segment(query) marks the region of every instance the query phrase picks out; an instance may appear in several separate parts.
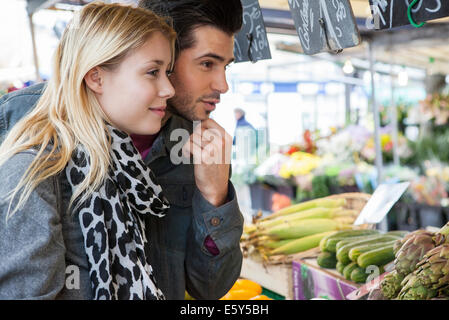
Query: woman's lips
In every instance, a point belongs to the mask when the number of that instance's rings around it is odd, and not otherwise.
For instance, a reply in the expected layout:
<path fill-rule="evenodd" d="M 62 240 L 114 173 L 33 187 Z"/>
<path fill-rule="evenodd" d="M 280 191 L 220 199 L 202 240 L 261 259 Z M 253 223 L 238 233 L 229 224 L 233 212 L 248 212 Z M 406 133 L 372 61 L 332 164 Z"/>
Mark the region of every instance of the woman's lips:
<path fill-rule="evenodd" d="M 155 108 L 149 108 L 150 110 L 162 118 L 163 116 L 164 118 L 165 114 L 166 107 L 159 107 Z"/>

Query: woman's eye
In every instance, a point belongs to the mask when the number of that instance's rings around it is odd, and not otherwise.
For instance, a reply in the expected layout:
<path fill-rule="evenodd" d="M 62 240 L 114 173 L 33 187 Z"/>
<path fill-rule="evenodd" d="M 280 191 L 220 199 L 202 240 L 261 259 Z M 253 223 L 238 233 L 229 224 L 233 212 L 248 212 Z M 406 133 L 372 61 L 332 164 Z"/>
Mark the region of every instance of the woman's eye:
<path fill-rule="evenodd" d="M 157 68 L 156 70 L 152 70 L 147 72 L 147 74 L 148 74 L 155 77 L 158 75 L 159 71 Z"/>

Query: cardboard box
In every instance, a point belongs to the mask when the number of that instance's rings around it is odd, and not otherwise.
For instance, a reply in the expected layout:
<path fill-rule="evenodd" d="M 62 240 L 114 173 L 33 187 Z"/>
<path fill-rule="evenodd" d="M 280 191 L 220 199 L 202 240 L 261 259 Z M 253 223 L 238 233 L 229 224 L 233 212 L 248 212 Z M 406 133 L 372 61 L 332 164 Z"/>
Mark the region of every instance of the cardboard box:
<path fill-rule="evenodd" d="M 319 267 L 316 262 L 316 259 L 305 259 L 303 260 L 296 260 L 292 262 L 293 296 L 294 300 L 308 300 L 313 299 L 346 300 L 346 296 L 360 287 L 360 286 L 353 282 L 347 280 L 343 277 L 334 269 L 324 269 Z"/>

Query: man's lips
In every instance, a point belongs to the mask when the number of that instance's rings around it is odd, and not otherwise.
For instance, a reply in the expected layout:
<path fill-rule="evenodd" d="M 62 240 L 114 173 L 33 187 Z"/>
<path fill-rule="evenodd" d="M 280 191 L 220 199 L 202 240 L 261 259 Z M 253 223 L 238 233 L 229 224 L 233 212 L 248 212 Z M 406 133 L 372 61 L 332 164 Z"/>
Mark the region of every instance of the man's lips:
<path fill-rule="evenodd" d="M 203 100 L 201 101 L 205 104 L 207 112 L 208 111 L 214 111 L 216 107 L 216 103 L 217 104 L 221 101 L 219 100 Z"/>

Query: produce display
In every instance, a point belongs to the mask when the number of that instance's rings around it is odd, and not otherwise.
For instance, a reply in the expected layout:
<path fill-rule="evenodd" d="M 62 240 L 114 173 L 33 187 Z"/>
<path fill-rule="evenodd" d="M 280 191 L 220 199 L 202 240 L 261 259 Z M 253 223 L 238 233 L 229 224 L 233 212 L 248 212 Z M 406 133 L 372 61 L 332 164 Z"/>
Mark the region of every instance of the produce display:
<path fill-rule="evenodd" d="M 336 269 L 345 279 L 353 281 L 357 283 L 364 283 L 372 272 L 376 270 L 381 274 L 385 265 L 394 260 L 394 246 L 397 241 L 401 241 L 407 233 L 406 231 L 393 231 L 382 233 L 377 230 L 351 230 L 339 231 L 322 238 L 319 245 L 321 252 L 317 258 L 318 265 L 323 268 Z"/>
<path fill-rule="evenodd" d="M 395 254 L 394 265 L 394 270 L 385 276 L 380 284 L 380 288 L 372 291 L 369 299 L 425 300 L 434 299 L 449 299 L 449 223 L 435 233 L 424 230 L 417 230 L 405 236 L 403 239 L 396 242 L 393 249 Z"/>
<path fill-rule="evenodd" d="M 266 217 L 256 220 L 252 225 L 245 225 L 241 242 L 244 253 L 249 253 L 256 251 L 264 257 L 276 255 L 289 255 L 309 250 L 314 248 L 318 248 L 320 242 L 323 238 L 331 235 L 340 230 L 350 230 L 354 228 L 353 224 L 360 211 L 345 208 L 346 202 L 344 198 L 335 199 L 329 198 L 321 198 L 289 206 L 271 214 Z"/>
<path fill-rule="evenodd" d="M 354 283 L 363 284 L 382 275 L 380 284 L 370 292 L 368 299 L 423 300 L 449 299 L 449 223 L 437 231 L 420 229 L 412 232 L 400 230 L 385 232 L 369 228 L 359 228 L 353 224 L 361 209 L 355 210 L 348 205 L 349 198 L 341 197 L 325 197 L 288 206 L 264 217 L 253 218 L 253 223 L 245 226 L 241 243 L 244 255 L 254 251 L 270 262 L 276 257 L 294 257 L 290 261 L 307 258 L 316 258 L 317 268 L 334 269 L 346 279 Z M 246 298 L 251 293 L 245 293 L 235 290 L 226 297 L 234 300 L 235 297 Z M 319 281 L 314 272 L 313 277 L 306 281 Z M 304 284 L 308 289 L 314 283 Z M 275 263 L 281 261 L 274 259 Z"/>
<path fill-rule="evenodd" d="M 224 296 L 219 300 L 274 300 L 263 294 L 262 295 L 263 288 L 257 283 L 253 281 L 246 279 L 238 279 L 231 288 L 225 296 Z"/>

